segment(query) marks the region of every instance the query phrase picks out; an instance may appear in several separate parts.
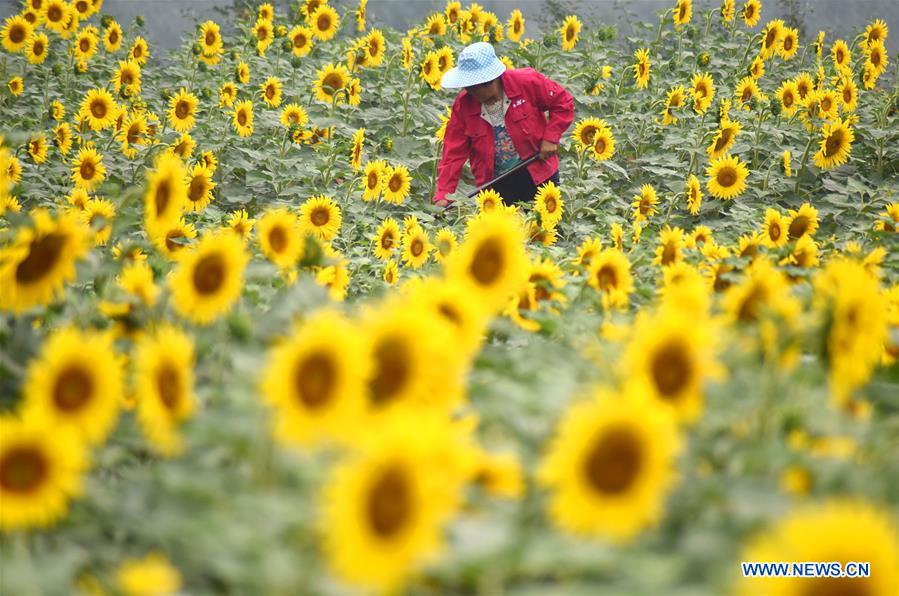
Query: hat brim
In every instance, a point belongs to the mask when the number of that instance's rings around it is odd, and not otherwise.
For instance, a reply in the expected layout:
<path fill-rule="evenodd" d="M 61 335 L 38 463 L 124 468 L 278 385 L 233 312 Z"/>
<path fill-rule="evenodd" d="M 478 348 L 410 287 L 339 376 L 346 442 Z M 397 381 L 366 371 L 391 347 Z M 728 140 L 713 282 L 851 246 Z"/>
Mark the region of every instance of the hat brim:
<path fill-rule="evenodd" d="M 453 67 L 442 76 L 441 82 L 441 86 L 445 88 L 454 89 L 463 88 L 488 82 L 494 80 L 506 71 L 506 65 L 497 58 L 495 61 L 475 71 L 465 71 L 461 70 L 457 67 Z"/>

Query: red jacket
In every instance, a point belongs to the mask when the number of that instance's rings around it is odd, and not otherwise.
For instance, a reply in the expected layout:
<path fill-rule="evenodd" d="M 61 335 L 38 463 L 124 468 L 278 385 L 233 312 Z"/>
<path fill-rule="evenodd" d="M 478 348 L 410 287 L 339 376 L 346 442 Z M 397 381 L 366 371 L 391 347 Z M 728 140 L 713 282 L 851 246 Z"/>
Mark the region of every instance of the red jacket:
<path fill-rule="evenodd" d="M 506 127 L 520 158 L 525 159 L 539 151 L 542 140 L 558 144 L 564 131 L 570 126 L 574 116 L 574 104 L 572 96 L 563 87 L 531 68 L 506 70 L 501 76 L 505 94 L 511 102 L 505 116 Z M 437 187 L 433 201 L 437 202 L 456 190 L 462 167 L 468 159 L 478 187 L 494 178 L 494 139 L 492 126 L 481 117 L 481 104 L 464 90 L 456 98 L 444 137 L 442 155 L 438 167 Z M 558 157 L 553 156 L 545 161 L 537 160 L 527 166 L 535 185 L 541 184 L 558 170 Z M 549 111 L 549 121 L 544 115 Z"/>

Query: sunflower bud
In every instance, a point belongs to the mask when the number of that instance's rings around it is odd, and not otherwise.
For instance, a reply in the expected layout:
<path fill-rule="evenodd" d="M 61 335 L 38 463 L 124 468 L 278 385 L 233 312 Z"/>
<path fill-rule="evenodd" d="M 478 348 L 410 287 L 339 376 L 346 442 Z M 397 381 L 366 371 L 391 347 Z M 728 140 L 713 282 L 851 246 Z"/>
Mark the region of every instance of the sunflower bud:
<path fill-rule="evenodd" d="M 708 53 L 706 52 L 702 52 L 699 56 L 698 61 L 699 65 L 703 66 L 707 66 L 708 65 L 710 61 L 710 57 Z"/>
<path fill-rule="evenodd" d="M 769 106 L 771 112 L 775 117 L 781 115 L 782 107 L 780 101 L 771 101 Z"/>
<path fill-rule="evenodd" d="M 101 17 L 100 21 L 101 25 L 105 28 L 109 27 L 113 19 L 110 15 L 105 15 L 105 14 Z"/>
<path fill-rule="evenodd" d="M 238 60 L 240 59 L 240 55 L 239 52 L 235 51 L 231 51 L 230 55 L 233 60 Z"/>
<path fill-rule="evenodd" d="M 552 35 L 548 34 L 546 35 L 545 35 L 543 39 L 543 43 L 544 47 L 548 47 L 546 48 L 552 47 L 555 41 L 555 37 Z"/>
<path fill-rule="evenodd" d="M 206 72 L 208 71 L 208 67 L 206 63 L 202 61 L 201 61 L 199 62 L 198 63 L 198 68 L 199 72 Z"/>
<path fill-rule="evenodd" d="M 293 48 L 293 44 L 291 40 L 289 39 L 285 39 L 282 41 L 281 48 L 282 46 L 282 51 L 287 52 L 291 52 Z"/>
<path fill-rule="evenodd" d="M 137 15 L 135 19 L 135 22 L 138 27 L 143 27 L 145 23 L 145 20 L 143 15 Z"/>
<path fill-rule="evenodd" d="M 162 98 L 167 101 L 172 97 L 172 91 L 169 87 L 164 87 L 161 91 Z"/>
<path fill-rule="evenodd" d="M 389 152 L 393 150 L 393 141 L 392 137 L 388 136 L 386 136 L 383 141 L 383 147 L 385 151 Z"/>
<path fill-rule="evenodd" d="M 200 56 L 202 53 L 202 48 L 199 43 L 196 43 L 192 45 L 191 51 L 194 56 Z"/>
<path fill-rule="evenodd" d="M 58 77 L 62 74 L 62 66 L 58 63 L 53 63 L 51 70 L 53 74 L 54 75 Z"/>
<path fill-rule="evenodd" d="M 292 67 L 296 68 L 300 68 L 302 63 L 302 61 L 301 57 L 297 56 L 292 56 L 290 60 L 290 63 Z"/>
<path fill-rule="evenodd" d="M 282 37 L 283 37 L 287 34 L 287 30 L 286 26 L 282 25 L 281 25 L 277 27 L 276 32 L 277 36 Z"/>

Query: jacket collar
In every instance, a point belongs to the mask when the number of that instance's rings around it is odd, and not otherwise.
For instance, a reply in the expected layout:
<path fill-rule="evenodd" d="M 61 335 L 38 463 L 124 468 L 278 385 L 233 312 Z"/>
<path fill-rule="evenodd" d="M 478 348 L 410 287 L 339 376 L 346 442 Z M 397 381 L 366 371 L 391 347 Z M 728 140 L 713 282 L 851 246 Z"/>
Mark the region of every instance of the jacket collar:
<path fill-rule="evenodd" d="M 512 70 L 506 69 L 501 76 L 504 92 L 507 98 L 519 97 L 523 94 L 520 86 L 512 74 Z M 467 112 L 476 116 L 480 116 L 481 112 L 481 104 L 472 97 L 467 100 L 468 105 Z M 462 94 L 468 98 L 468 92 L 463 89 Z"/>

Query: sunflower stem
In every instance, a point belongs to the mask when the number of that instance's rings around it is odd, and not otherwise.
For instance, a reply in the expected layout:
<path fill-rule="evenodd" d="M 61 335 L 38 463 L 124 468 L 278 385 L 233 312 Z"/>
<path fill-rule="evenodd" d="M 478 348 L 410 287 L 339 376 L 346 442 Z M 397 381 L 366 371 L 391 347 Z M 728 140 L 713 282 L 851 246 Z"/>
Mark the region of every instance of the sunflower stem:
<path fill-rule="evenodd" d="M 798 193 L 800 182 L 801 174 L 805 168 L 809 153 L 814 140 L 814 133 L 810 134 L 810 135 L 801 160 L 800 166 L 797 170 L 796 174 L 797 180 L 794 189 L 794 193 Z"/>

